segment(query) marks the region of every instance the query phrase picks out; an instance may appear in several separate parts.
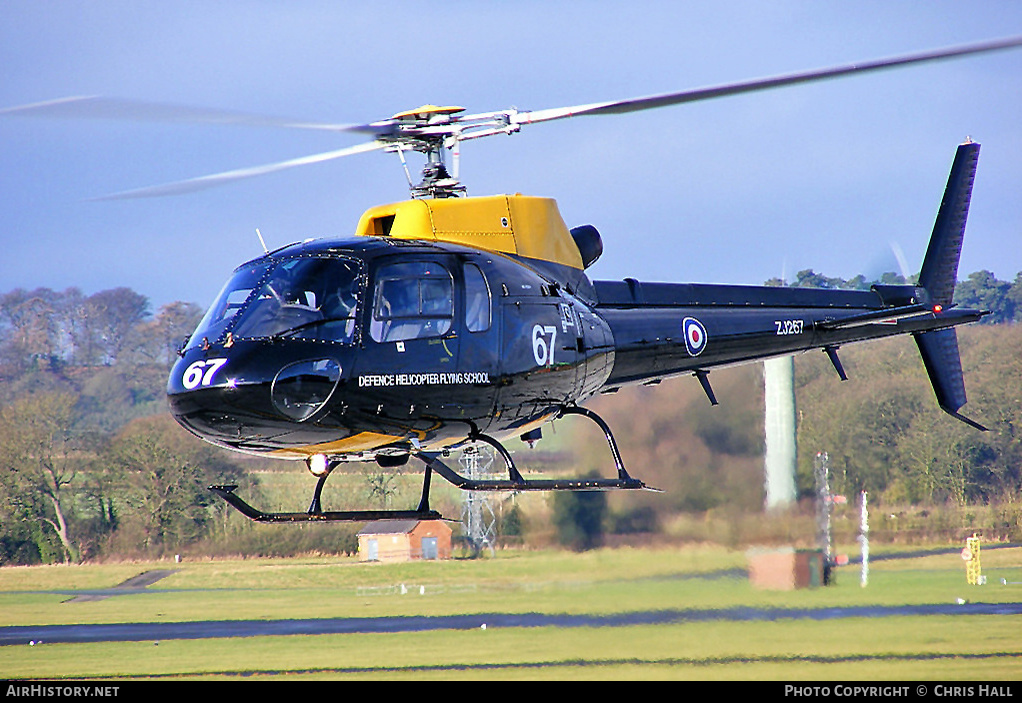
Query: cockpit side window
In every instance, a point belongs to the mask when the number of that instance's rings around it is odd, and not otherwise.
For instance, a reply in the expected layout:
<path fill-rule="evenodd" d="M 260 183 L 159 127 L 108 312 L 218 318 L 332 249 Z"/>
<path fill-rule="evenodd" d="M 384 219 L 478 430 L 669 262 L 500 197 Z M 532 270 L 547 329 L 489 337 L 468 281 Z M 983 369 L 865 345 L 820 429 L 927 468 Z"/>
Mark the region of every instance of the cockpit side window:
<path fill-rule="evenodd" d="M 448 269 L 436 262 L 404 262 L 381 266 L 377 273 L 374 294 L 373 312 L 370 324 L 370 335 L 376 342 L 393 342 L 442 336 L 451 330 L 453 319 L 453 279 Z"/>
<path fill-rule="evenodd" d="M 465 312 L 466 318 L 466 327 L 469 332 L 480 332 L 488 330 L 491 324 L 491 296 L 485 276 L 479 267 L 474 264 L 466 263 L 464 267 L 466 308 Z"/>
<path fill-rule="evenodd" d="M 277 336 L 351 344 L 354 338 L 360 284 L 359 265 L 355 261 L 337 257 L 296 257 L 278 262 L 266 271 L 254 292 L 250 294 L 231 331 L 235 338 L 261 338 Z"/>

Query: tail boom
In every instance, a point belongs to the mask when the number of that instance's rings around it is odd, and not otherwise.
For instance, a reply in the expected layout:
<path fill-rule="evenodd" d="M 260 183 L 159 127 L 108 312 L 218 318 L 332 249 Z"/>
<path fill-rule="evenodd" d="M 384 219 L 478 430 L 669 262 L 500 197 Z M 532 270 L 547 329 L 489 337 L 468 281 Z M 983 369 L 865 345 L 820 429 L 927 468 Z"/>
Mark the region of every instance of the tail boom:
<path fill-rule="evenodd" d="M 842 379 L 845 375 L 836 354 L 840 345 L 898 335 L 913 335 L 941 410 L 976 428 L 986 429 L 958 412 L 967 401 L 955 326 L 979 321 L 987 312 L 954 306 L 953 298 L 965 227 L 980 146 L 970 141 L 958 147 L 924 260 L 917 285 L 874 285 L 870 291 L 727 285 L 643 283 L 630 278 L 620 282 L 594 281 L 598 312 L 609 325 L 614 341 L 614 366 L 603 387 L 606 392 L 631 383 L 650 383 L 674 375 L 695 374 L 715 404 L 706 376 L 710 369 L 815 349 L 825 349 Z"/>

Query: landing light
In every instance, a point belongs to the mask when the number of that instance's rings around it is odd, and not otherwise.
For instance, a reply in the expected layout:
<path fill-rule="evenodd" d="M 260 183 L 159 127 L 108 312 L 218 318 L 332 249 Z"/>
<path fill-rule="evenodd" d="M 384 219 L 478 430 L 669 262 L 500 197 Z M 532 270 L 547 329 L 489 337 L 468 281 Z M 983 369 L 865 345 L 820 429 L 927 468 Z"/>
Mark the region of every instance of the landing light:
<path fill-rule="evenodd" d="M 315 454 L 307 458 L 307 465 L 310 472 L 317 477 L 322 477 L 326 475 L 330 472 L 330 466 L 327 456 L 323 454 Z"/>

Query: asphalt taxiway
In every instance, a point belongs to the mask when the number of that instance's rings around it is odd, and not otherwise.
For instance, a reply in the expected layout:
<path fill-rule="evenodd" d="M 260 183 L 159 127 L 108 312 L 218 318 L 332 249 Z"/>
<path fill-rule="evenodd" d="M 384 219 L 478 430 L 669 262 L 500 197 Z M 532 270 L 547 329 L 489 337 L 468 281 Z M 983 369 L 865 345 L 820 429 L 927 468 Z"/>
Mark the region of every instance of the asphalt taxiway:
<path fill-rule="evenodd" d="M 0 646 L 58 643 L 141 641 L 267 636 L 418 632 L 434 630 L 469 630 L 482 628 L 605 627 L 675 624 L 689 622 L 722 621 L 769 621 L 791 619 L 826 620 L 904 616 L 951 615 L 1022 615 L 1022 603 L 992 603 L 939 604 L 791 609 L 792 608 L 741 608 L 641 611 L 608 615 L 597 615 L 484 613 L 471 615 L 262 620 L 237 620 L 109 624 L 20 626 L 0 627 Z"/>

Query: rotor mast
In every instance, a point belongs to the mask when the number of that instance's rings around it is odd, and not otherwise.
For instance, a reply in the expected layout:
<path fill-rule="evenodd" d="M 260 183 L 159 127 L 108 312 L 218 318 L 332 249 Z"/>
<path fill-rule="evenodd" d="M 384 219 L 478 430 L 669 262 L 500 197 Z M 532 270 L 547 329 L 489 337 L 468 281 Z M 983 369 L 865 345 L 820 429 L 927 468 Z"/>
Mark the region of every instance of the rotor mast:
<path fill-rule="evenodd" d="M 401 159 L 407 177 L 412 198 L 441 198 L 458 197 L 466 192 L 466 187 L 460 184 L 457 178 L 457 151 L 454 157 L 454 172 L 453 176 L 448 170 L 445 162 L 446 140 L 437 139 L 422 143 L 412 149 L 424 154 L 426 160 L 421 173 L 422 180 L 417 184 L 413 183 L 404 155 L 406 146 L 398 143 L 387 149 L 396 151 Z"/>
<path fill-rule="evenodd" d="M 513 119 L 514 111 L 501 111 L 464 116 L 458 115 L 465 109 L 457 106 L 424 105 L 415 109 L 396 114 L 389 119 L 368 126 L 376 131 L 376 140 L 386 145 L 383 150 L 397 152 L 405 170 L 412 198 L 448 198 L 463 195 L 467 189 L 458 181 L 461 141 L 498 134 L 509 134 L 519 131 L 521 125 Z M 414 184 L 404 156 L 404 151 L 417 151 L 425 156 L 419 184 Z M 446 151 L 452 152 L 452 169 L 447 169 Z"/>

